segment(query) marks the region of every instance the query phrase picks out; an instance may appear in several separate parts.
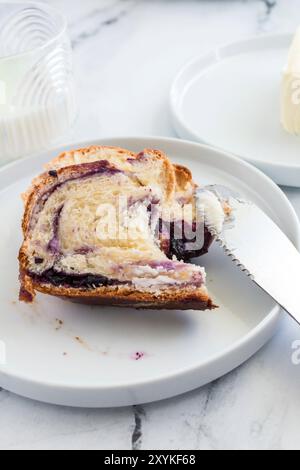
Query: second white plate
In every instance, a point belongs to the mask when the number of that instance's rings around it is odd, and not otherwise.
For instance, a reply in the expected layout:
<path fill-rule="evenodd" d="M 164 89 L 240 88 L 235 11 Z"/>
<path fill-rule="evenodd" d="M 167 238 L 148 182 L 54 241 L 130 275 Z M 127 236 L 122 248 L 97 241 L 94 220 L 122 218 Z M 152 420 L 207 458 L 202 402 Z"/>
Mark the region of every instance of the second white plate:
<path fill-rule="evenodd" d="M 287 134 L 282 128 L 280 122 L 280 85 L 283 68 L 287 60 L 288 52 L 292 39 L 292 35 L 268 35 L 246 40 L 222 47 L 192 61 L 181 70 L 176 78 L 171 91 L 171 107 L 176 131 L 182 137 L 206 143 L 236 155 L 252 163 L 265 172 L 279 184 L 300 187 L 300 138 Z"/>

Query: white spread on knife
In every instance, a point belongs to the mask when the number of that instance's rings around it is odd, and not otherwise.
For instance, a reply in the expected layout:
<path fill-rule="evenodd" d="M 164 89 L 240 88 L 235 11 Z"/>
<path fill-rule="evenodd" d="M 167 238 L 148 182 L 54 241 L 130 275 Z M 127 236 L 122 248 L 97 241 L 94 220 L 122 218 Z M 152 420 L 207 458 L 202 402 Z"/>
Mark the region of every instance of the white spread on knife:
<path fill-rule="evenodd" d="M 198 209 L 204 217 L 205 223 L 209 230 L 210 230 L 216 234 L 218 234 L 222 231 L 225 220 L 225 215 L 224 210 L 221 203 L 216 195 L 212 192 L 208 190 L 199 190 L 197 193 L 197 201 Z"/>

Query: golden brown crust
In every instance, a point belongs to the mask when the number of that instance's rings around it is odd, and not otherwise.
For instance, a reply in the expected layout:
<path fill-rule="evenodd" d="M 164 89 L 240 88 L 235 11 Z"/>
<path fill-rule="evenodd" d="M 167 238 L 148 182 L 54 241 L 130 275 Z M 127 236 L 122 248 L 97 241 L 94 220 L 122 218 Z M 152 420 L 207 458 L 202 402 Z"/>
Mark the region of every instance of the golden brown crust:
<path fill-rule="evenodd" d="M 89 146 L 91 147 L 82 148 L 68 151 L 64 152 L 44 166 L 46 170 L 54 170 L 63 166 L 71 166 L 80 163 L 80 158 L 83 159 L 89 157 L 93 162 L 93 157 L 96 152 L 107 151 L 112 151 L 117 156 L 122 156 L 130 158 L 135 158 L 136 154 L 126 149 L 121 148 L 117 147 L 107 146 Z"/>
<path fill-rule="evenodd" d="M 193 184 L 195 188 L 196 186 L 193 182 L 192 174 L 190 170 L 183 166 L 179 165 L 174 165 L 175 170 L 176 180 L 178 190 L 185 190 L 188 184 Z"/>

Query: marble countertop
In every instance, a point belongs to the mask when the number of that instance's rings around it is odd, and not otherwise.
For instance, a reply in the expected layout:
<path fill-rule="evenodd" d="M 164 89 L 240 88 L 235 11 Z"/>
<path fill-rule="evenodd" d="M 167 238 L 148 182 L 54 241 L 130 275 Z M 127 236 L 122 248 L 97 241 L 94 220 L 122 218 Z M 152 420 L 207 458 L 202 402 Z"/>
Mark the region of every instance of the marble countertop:
<path fill-rule="evenodd" d="M 300 0 L 84 0 L 47 0 L 67 14 L 74 47 L 75 72 L 79 93 L 80 114 L 74 132 L 74 139 L 78 140 L 111 135 L 174 135 L 167 107 L 168 92 L 172 78 L 181 65 L 190 58 L 219 44 L 253 35 L 274 32 L 293 31 L 300 23 Z M 284 316 L 277 336 L 253 358 L 234 372 L 210 385 L 180 397 L 158 403 L 122 409 L 94 410 L 64 408 L 47 405 L 20 398 L 4 390 L 0 392 L 0 449 L 253 449 L 300 449 L 299 433 L 300 411 L 300 366 L 291 365 L 292 342 L 300 338 L 300 329 L 290 320 Z M 300 216 L 300 189 L 285 189 L 286 193 Z"/>

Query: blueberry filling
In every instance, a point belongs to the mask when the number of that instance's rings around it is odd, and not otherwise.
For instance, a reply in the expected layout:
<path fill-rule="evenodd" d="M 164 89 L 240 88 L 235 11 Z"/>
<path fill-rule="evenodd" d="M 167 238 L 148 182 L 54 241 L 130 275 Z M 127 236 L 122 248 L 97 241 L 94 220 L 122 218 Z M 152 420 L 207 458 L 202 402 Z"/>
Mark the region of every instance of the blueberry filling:
<path fill-rule="evenodd" d="M 175 263 L 172 261 L 167 260 L 167 261 L 151 262 L 150 261 L 149 266 L 154 269 L 162 269 L 165 271 L 174 271 L 176 268 L 176 263 Z"/>
<path fill-rule="evenodd" d="M 28 274 L 35 280 L 40 283 L 50 284 L 56 287 L 61 287 L 81 289 L 95 289 L 101 287 L 122 286 L 127 285 L 131 285 L 132 281 L 119 281 L 115 279 L 108 278 L 104 276 L 91 274 L 72 274 L 56 271 L 52 268 L 39 275 L 31 272 Z M 193 278 L 193 285 L 200 287 L 203 283 L 203 278 L 198 272 Z M 166 266 L 163 262 L 161 266 Z M 190 285 L 188 281 L 185 285 Z M 159 263 L 158 265 L 154 267 L 159 267 Z M 170 270 L 172 270 L 170 266 Z"/>
<path fill-rule="evenodd" d="M 64 206 L 61 206 L 58 210 L 55 216 L 53 223 L 53 237 L 50 241 L 48 245 L 48 250 L 54 254 L 59 254 L 60 250 L 60 246 L 58 236 L 60 219 L 62 211 Z"/>
<path fill-rule="evenodd" d="M 58 177 L 58 174 L 56 170 L 52 170 L 50 171 L 49 172 L 49 176 L 56 178 Z"/>
<path fill-rule="evenodd" d="M 129 283 L 123 283 L 117 280 L 111 279 L 100 275 L 84 274 L 81 275 L 77 274 L 70 274 L 62 272 L 58 272 L 53 269 L 49 269 L 41 275 L 32 274 L 30 275 L 40 282 L 45 283 L 50 283 L 56 287 L 63 286 L 75 288 L 94 288 L 112 286 L 123 285 Z"/>
<path fill-rule="evenodd" d="M 161 246 L 166 255 L 171 259 L 175 256 L 180 261 L 187 262 L 192 259 L 207 254 L 214 240 L 213 236 L 205 226 L 203 230 L 203 224 L 196 228 L 196 223 L 193 224 L 190 238 L 186 237 L 184 228 L 185 224 L 185 220 L 181 222 L 181 226 L 173 222 L 167 226 L 164 221 L 160 220 L 159 223 L 159 232 L 161 236 Z M 177 236 L 179 232 L 182 236 Z M 167 238 L 164 234 L 168 234 Z M 191 248 L 188 249 L 189 244 Z"/>
<path fill-rule="evenodd" d="M 43 258 L 37 257 L 36 257 L 34 261 L 36 265 L 38 265 L 43 264 L 44 260 Z"/>
<path fill-rule="evenodd" d="M 90 253 L 93 253 L 93 249 L 92 247 L 84 246 L 80 248 L 75 250 L 75 254 L 84 255 L 86 255 Z"/>
<path fill-rule="evenodd" d="M 202 239 L 201 243 L 197 243 L 196 235 L 194 239 L 190 240 L 186 238 L 180 239 L 172 238 L 171 236 L 170 243 L 170 252 L 168 256 L 171 257 L 176 256 L 178 260 L 188 261 L 194 258 L 207 254 L 211 245 L 213 242 L 213 236 L 205 226 L 204 231 L 204 237 L 202 234 Z M 187 250 L 187 244 L 195 245 L 193 249 Z"/>

